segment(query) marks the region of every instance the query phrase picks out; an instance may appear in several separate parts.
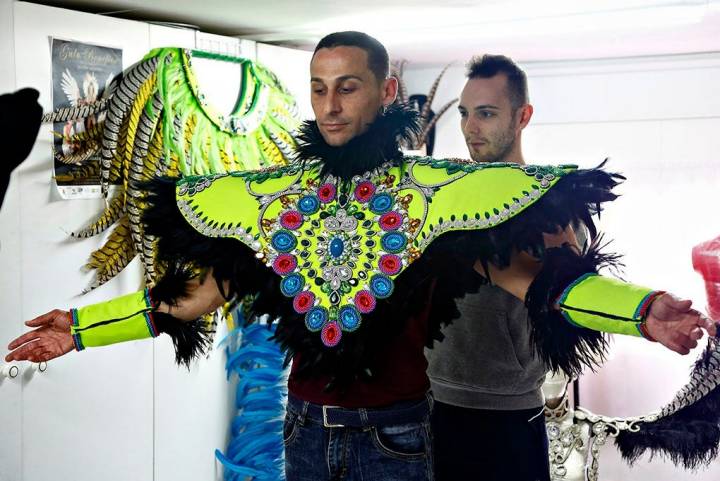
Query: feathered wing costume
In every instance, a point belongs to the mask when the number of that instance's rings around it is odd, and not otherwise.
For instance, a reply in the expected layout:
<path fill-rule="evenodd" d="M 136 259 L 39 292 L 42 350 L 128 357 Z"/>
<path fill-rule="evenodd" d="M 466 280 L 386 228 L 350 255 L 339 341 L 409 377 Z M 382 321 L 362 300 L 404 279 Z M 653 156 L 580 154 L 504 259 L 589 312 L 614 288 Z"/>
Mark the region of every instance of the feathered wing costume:
<path fill-rule="evenodd" d="M 69 157 L 56 152 L 59 161 L 79 166 L 64 176 L 68 179 L 100 178 L 103 194 L 107 196 L 110 183 L 118 183 L 120 187 L 97 220 L 73 236 L 82 238 L 97 235 L 117 223 L 103 247 L 93 252 L 87 266 L 96 272 L 96 280 L 88 289 L 98 287 L 116 275 L 137 255 L 141 257 L 147 285 L 152 285 L 158 277 L 153 261 L 154 240 L 144 232 L 141 217 L 146 205 L 143 183 L 160 176 L 196 175 L 255 169 L 286 164 L 295 145 L 291 132 L 298 127 L 298 112 L 293 98 L 270 71 L 250 60 L 217 56 L 222 60 L 238 62 L 242 71 L 242 82 L 235 110 L 230 116 L 219 115 L 205 100 L 197 85 L 192 65 L 193 54 L 208 57 L 213 55 L 177 48 L 154 49 L 142 60 L 129 68 L 115 81 L 102 98 L 91 104 L 61 109 L 44 116 L 44 122 L 64 122 L 94 115 L 105 119 L 90 130 L 72 136 L 68 141 L 80 144 L 81 148 Z"/>
<path fill-rule="evenodd" d="M 289 359 L 295 356 L 297 376 L 327 376 L 333 379 L 327 388 L 340 390 L 354 382 L 364 382 L 383 366 L 376 365 L 377 354 L 401 331 L 407 319 L 429 305 L 433 334 L 458 315 L 454 300 L 476 287 L 465 276 L 476 261 L 506 267 L 514 251 L 526 251 L 543 261 L 542 269 L 528 290 L 527 300 L 535 349 L 550 367 L 572 375 L 600 361 L 607 345 L 600 331 L 642 336 L 647 309 L 660 292 L 599 276 L 598 269 L 617 260 L 598 251 L 596 242 L 582 254 L 569 247 L 544 249 L 543 235 L 582 221 L 595 237 L 592 217 L 602 203 L 615 199 L 612 189 L 622 177 L 598 169 L 580 170 L 571 166 L 547 167 L 510 164 L 474 164 L 461 161 L 403 157 L 397 148 L 400 140 L 416 134 L 415 114 L 396 107 L 376 120 L 367 131 L 339 148 L 325 144 L 314 122 L 303 124 L 297 161 L 284 167 L 153 182 L 144 221 L 148 233 L 158 239 L 157 260 L 166 274 L 153 289 L 74 311 L 73 330 L 78 348 L 168 333 L 174 339 L 178 361 L 187 363 L 206 349 L 207 341 L 201 323 L 182 323 L 153 309 L 158 301 L 172 303 L 185 295 L 185 282 L 210 268 L 216 280 L 229 282 L 228 299 L 253 299 L 248 316 L 249 321 L 266 314 L 279 321 L 275 336 Z"/>

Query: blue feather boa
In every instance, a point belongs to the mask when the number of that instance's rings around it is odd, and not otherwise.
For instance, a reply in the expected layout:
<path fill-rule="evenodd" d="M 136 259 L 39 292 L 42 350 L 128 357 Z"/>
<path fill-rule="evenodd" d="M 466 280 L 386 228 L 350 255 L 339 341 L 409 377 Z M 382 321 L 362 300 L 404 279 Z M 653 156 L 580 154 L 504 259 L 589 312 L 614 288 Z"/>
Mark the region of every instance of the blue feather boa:
<path fill-rule="evenodd" d="M 225 468 L 225 481 L 245 481 L 250 477 L 254 481 L 275 481 L 284 480 L 284 456 L 282 438 L 283 423 L 287 396 L 287 373 L 283 366 L 284 357 L 277 344 L 269 339 L 274 333 L 275 325 L 254 324 L 237 329 L 228 335 L 226 351 L 227 356 L 226 367 L 228 379 L 237 372 L 236 407 L 239 412 L 231 424 L 231 437 L 225 453 L 217 449 L 215 455 Z M 242 319 L 238 319 L 238 324 L 242 326 Z"/>

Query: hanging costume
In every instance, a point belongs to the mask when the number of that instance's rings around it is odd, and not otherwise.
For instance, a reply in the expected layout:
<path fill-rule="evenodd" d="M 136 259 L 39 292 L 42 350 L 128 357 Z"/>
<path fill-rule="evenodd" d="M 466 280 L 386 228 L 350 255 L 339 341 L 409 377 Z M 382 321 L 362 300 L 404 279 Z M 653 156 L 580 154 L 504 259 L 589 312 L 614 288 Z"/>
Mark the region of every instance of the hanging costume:
<path fill-rule="evenodd" d="M 104 97 L 90 105 L 60 109 L 44 116 L 43 122 L 66 122 L 95 114 L 104 119 L 89 131 L 74 135 L 67 141 L 81 144 L 81 149 L 70 156 L 56 155 L 60 162 L 78 166 L 63 177 L 67 180 L 100 177 L 103 195 L 108 195 L 109 183 L 119 184 L 120 188 L 108 202 L 105 210 L 95 222 L 72 236 L 84 238 L 96 235 L 118 222 L 104 246 L 93 253 L 86 267 L 96 270 L 96 278 L 88 290 L 103 284 L 119 273 L 137 254 L 141 258 L 147 284 L 152 285 L 158 278 L 153 260 L 153 239 L 145 234 L 141 220 L 146 205 L 142 182 L 161 176 L 211 174 L 286 164 L 296 144 L 290 133 L 298 126 L 298 112 L 293 98 L 270 71 L 250 60 L 176 48 L 157 48 L 148 53 L 145 58 L 125 71 L 120 79 L 115 80 Z M 233 114 L 222 116 L 205 102 L 203 94 L 199 91 L 192 66 L 192 57 L 210 58 L 241 64 L 242 80 L 239 96 Z"/>
<path fill-rule="evenodd" d="M 379 366 L 374 364 L 378 352 L 398 335 L 407 319 L 429 306 L 432 335 L 458 315 L 454 300 L 472 288 L 462 281 L 476 260 L 504 268 L 515 250 L 528 252 L 543 261 L 542 269 L 530 286 L 526 298 L 535 350 L 548 366 L 572 375 L 601 361 L 607 344 L 600 331 L 644 336 L 643 323 L 651 302 L 662 293 L 600 276 L 596 271 L 618 259 L 598 252 L 596 242 L 582 254 L 567 246 L 545 250 L 542 233 L 553 233 L 576 222 L 583 222 L 596 237 L 591 216 L 599 211 L 601 203 L 615 199 L 611 190 L 622 177 L 599 170 L 579 170 L 571 166 L 545 167 L 510 164 L 474 164 L 461 161 L 403 157 L 397 147 L 399 139 L 414 135 L 413 114 L 397 107 L 377 119 L 366 132 L 340 147 L 326 145 L 313 121 L 303 125 L 297 160 L 290 165 L 257 171 L 157 180 L 145 186 L 151 192 L 143 219 L 147 233 L 158 239 L 156 261 L 165 275 L 153 289 L 73 311 L 73 332 L 77 349 L 168 333 L 174 340 L 178 362 L 187 363 L 207 349 L 209 341 L 200 321 L 184 323 L 154 310 L 158 302 L 173 303 L 185 294 L 185 282 L 211 269 L 219 285 L 229 281 L 228 299 L 251 299 L 249 320 L 265 314 L 279 321 L 275 336 L 289 359 L 294 357 L 298 376 L 329 376 L 328 390 L 344 390 L 353 383 L 371 381 Z"/>

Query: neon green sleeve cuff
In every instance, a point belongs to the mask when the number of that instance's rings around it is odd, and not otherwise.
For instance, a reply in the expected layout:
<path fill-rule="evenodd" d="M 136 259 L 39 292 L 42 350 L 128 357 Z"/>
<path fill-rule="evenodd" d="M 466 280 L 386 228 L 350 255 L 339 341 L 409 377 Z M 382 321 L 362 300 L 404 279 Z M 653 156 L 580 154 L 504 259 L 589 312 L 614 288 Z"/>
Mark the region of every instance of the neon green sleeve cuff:
<path fill-rule="evenodd" d="M 604 332 L 647 337 L 643 331 L 642 323 L 653 300 L 665 292 L 654 290 L 598 275 L 593 273 L 589 273 L 582 276 L 569 285 L 560 296 L 557 302 L 565 318 L 574 325 Z"/>
<path fill-rule="evenodd" d="M 71 330 L 76 349 L 80 351 L 87 347 L 94 347 L 157 336 L 159 334 L 152 317 L 153 308 L 148 289 L 130 294 L 112 300 L 71 310 L 73 322 Z"/>

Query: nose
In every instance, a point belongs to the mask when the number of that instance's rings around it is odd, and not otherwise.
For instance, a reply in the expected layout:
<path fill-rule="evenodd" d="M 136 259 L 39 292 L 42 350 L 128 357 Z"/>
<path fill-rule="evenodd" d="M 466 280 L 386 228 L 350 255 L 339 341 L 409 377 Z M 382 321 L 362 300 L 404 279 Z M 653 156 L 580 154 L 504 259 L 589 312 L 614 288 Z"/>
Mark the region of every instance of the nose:
<path fill-rule="evenodd" d="M 334 115 L 339 114 L 342 110 L 341 101 L 340 97 L 338 93 L 334 91 L 329 91 L 325 97 L 324 110 L 327 115 Z"/>
<path fill-rule="evenodd" d="M 465 134 L 479 134 L 479 123 L 473 115 L 468 115 L 463 121 L 462 129 Z"/>

